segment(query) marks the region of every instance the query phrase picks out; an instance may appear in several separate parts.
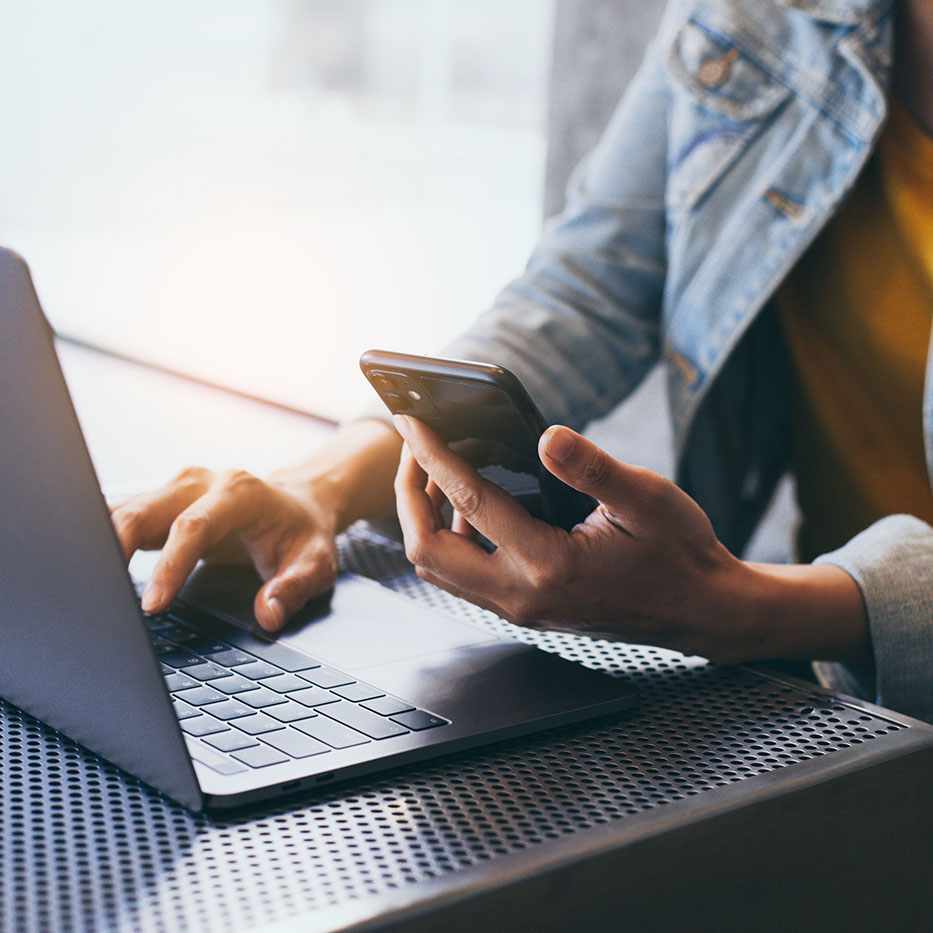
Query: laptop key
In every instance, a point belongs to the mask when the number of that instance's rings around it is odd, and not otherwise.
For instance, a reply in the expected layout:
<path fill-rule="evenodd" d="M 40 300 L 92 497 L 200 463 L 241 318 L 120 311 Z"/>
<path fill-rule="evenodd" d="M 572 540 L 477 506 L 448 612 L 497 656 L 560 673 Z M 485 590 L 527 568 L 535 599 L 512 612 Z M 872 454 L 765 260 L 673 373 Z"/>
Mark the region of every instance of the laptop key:
<path fill-rule="evenodd" d="M 268 715 L 283 723 L 290 723 L 309 718 L 315 715 L 313 709 L 294 702 L 289 702 L 284 704 L 268 707 L 263 711 Z"/>
<path fill-rule="evenodd" d="M 199 656 L 189 651 L 182 649 L 178 649 L 160 653 L 159 658 L 160 662 L 173 668 L 180 668 L 196 664 L 202 661 Z"/>
<path fill-rule="evenodd" d="M 196 708 L 173 698 L 173 709 L 175 710 L 176 716 L 179 720 L 190 718 L 200 715 L 200 711 Z"/>
<path fill-rule="evenodd" d="M 345 725 L 322 716 L 314 716 L 313 718 L 294 723 L 295 728 L 335 748 L 340 749 L 368 743 L 371 739 Z"/>
<path fill-rule="evenodd" d="M 191 644 L 199 639 L 199 635 L 193 630 L 186 628 L 180 628 L 175 625 L 170 628 L 162 629 L 158 632 L 161 637 L 180 645 L 188 645 L 190 650 L 198 650 Z"/>
<path fill-rule="evenodd" d="M 389 716 L 408 711 L 414 709 L 413 705 L 395 697 L 389 696 L 381 696 L 366 702 L 360 703 L 363 707 L 375 713 L 385 716 Z"/>
<path fill-rule="evenodd" d="M 254 768 L 258 768 L 285 762 L 289 760 L 288 756 L 277 750 L 264 745 L 259 745 L 254 747 L 244 749 L 232 753 L 233 757 Z"/>
<path fill-rule="evenodd" d="M 210 710 L 211 715 L 223 721 L 227 721 L 257 714 L 255 710 L 234 699 L 228 699 L 224 702 L 211 705 Z"/>
<path fill-rule="evenodd" d="M 294 758 L 302 758 L 320 754 L 331 751 L 329 746 L 306 734 L 288 729 L 281 732 L 274 733 L 264 736 L 264 741 L 275 748 Z"/>
<path fill-rule="evenodd" d="M 234 721 L 234 726 L 250 735 L 261 735 L 265 733 L 285 728 L 283 724 L 262 713 L 258 713 L 253 716 L 240 718 Z"/>
<path fill-rule="evenodd" d="M 257 740 L 243 733 L 233 729 L 224 732 L 207 735 L 204 739 L 205 742 L 224 752 L 230 752 L 260 744 Z"/>
<path fill-rule="evenodd" d="M 342 723 L 374 739 L 383 739 L 395 736 L 406 734 L 409 730 L 400 725 L 368 711 L 346 700 L 320 707 L 321 713 Z"/>
<path fill-rule="evenodd" d="M 416 709 L 411 711 L 402 713 L 391 717 L 392 721 L 414 731 L 419 731 L 443 725 L 449 724 L 448 721 L 425 711 Z"/>
<path fill-rule="evenodd" d="M 241 677 L 233 672 L 231 676 L 212 681 L 210 686 L 228 695 L 235 695 L 259 689 L 259 684 L 246 678 Z"/>
<path fill-rule="evenodd" d="M 227 645 L 217 643 L 204 648 L 201 652 L 208 659 L 227 668 L 231 668 L 243 664 L 252 663 L 255 659 L 251 656 L 236 650 Z"/>
<path fill-rule="evenodd" d="M 194 706 L 203 706 L 222 701 L 228 698 L 224 694 L 206 685 L 203 685 L 183 690 L 176 692 L 175 696 Z"/>
<path fill-rule="evenodd" d="M 384 695 L 384 691 L 378 689 L 364 683 L 359 682 L 349 684 L 345 686 L 335 687 L 332 692 L 338 696 L 351 701 L 356 702 L 373 699 Z"/>
<path fill-rule="evenodd" d="M 334 669 L 322 666 L 314 670 L 301 673 L 302 678 L 310 683 L 325 689 L 329 689 L 337 686 L 346 685 L 354 682 L 354 678 L 346 675 Z"/>
<path fill-rule="evenodd" d="M 279 704 L 283 704 L 287 702 L 286 697 L 261 687 L 256 690 L 242 693 L 238 695 L 238 699 L 247 704 L 255 709 L 261 709 Z"/>
<path fill-rule="evenodd" d="M 180 721 L 180 726 L 183 731 L 191 735 L 200 736 L 221 732 L 229 729 L 231 727 L 203 713 L 196 717 L 188 718 Z"/>
<path fill-rule="evenodd" d="M 262 660 L 275 665 L 285 671 L 292 672 L 312 669 L 320 666 L 320 662 L 306 656 L 282 644 L 266 642 L 248 632 L 238 632 L 230 636 L 229 641 L 239 648 Z"/>
<path fill-rule="evenodd" d="M 301 689 L 307 686 L 307 683 L 297 676 L 293 674 L 278 674 L 280 675 L 265 678 L 260 681 L 262 685 L 278 693 L 284 693 Z"/>
<path fill-rule="evenodd" d="M 237 666 L 236 673 L 253 680 L 259 680 L 265 678 L 274 676 L 282 673 L 280 670 L 262 661 L 253 661 L 250 663 Z"/>
<path fill-rule="evenodd" d="M 243 764 L 233 760 L 227 756 L 205 746 L 196 740 L 185 738 L 191 758 L 221 773 L 226 775 L 244 772 L 248 770 Z"/>
<path fill-rule="evenodd" d="M 210 681 L 231 676 L 231 672 L 216 664 L 202 661 L 202 663 L 181 668 L 181 672 L 200 681 Z"/>
<path fill-rule="evenodd" d="M 315 707 L 326 704 L 338 702 L 339 698 L 335 696 L 330 692 L 314 686 L 306 686 L 305 689 L 298 690 L 287 694 L 290 699 L 296 700 L 302 704 L 309 707 Z"/>
<path fill-rule="evenodd" d="M 166 675 L 164 679 L 169 692 L 185 689 L 191 687 L 197 686 L 198 682 L 182 673 L 175 671 Z"/>

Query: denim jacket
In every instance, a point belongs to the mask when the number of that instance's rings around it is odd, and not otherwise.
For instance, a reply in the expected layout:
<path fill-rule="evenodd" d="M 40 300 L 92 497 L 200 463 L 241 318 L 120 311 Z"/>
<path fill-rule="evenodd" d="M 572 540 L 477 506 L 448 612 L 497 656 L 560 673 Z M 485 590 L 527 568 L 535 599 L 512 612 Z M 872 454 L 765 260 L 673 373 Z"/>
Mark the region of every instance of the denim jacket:
<path fill-rule="evenodd" d="M 656 37 L 600 142 L 572 177 L 566 210 L 547 225 L 523 275 L 506 287 L 491 310 L 445 351 L 454 357 L 493 360 L 517 373 L 549 421 L 579 427 L 609 411 L 628 395 L 659 359 L 666 362 L 675 444 L 677 482 L 706 510 L 722 542 L 740 553 L 788 466 L 787 372 L 781 336 L 771 302 L 774 292 L 844 198 L 871 152 L 885 119 L 893 33 L 893 0 L 673 0 Z M 837 551 L 818 559 L 843 567 L 859 583 L 867 606 L 875 662 L 870 671 L 822 664 L 820 673 L 830 685 L 933 720 L 933 528 L 907 515 L 880 520 Z M 931 462 L 932 381 L 928 372 L 924 414 L 927 460 Z"/>

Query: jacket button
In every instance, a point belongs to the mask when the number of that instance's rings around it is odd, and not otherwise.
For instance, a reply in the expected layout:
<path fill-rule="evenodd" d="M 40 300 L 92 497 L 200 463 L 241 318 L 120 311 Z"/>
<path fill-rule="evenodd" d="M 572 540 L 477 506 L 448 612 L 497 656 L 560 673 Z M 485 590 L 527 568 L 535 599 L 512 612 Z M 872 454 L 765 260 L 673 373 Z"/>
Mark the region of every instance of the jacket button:
<path fill-rule="evenodd" d="M 738 49 L 732 49 L 720 58 L 706 60 L 700 66 L 697 73 L 698 80 L 704 87 L 713 88 L 721 86 L 727 79 L 731 72 L 732 64 L 738 55 Z"/>

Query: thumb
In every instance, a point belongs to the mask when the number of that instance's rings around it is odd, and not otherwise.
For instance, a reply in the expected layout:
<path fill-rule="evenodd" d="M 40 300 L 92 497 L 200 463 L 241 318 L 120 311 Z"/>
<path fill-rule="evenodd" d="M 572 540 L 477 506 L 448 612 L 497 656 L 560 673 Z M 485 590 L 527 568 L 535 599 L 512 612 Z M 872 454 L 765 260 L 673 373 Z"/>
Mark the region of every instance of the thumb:
<path fill-rule="evenodd" d="M 548 428 L 539 440 L 539 455 L 542 462 L 551 473 L 568 485 L 597 499 L 610 519 L 628 530 L 635 530 L 657 517 L 657 508 L 661 503 L 667 482 L 663 477 L 645 468 L 629 465 L 615 459 L 599 447 L 576 432 L 564 426 L 556 425 Z"/>

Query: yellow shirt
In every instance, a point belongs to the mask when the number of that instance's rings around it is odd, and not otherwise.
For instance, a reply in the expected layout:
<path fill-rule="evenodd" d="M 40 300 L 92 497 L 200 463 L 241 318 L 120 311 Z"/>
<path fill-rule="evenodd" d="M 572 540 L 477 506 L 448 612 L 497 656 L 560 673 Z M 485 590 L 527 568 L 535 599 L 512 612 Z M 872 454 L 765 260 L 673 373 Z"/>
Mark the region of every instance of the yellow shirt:
<path fill-rule="evenodd" d="M 893 101 L 891 115 L 874 154 L 848 200 L 809 249 L 778 294 L 778 305 L 791 359 L 793 379 L 794 458 L 803 523 L 797 538 L 801 560 L 838 547 L 878 518 L 903 511 L 933 523 L 933 496 L 923 451 L 922 398 L 933 305 L 933 141 L 901 106 Z"/>

